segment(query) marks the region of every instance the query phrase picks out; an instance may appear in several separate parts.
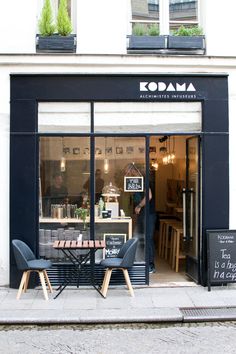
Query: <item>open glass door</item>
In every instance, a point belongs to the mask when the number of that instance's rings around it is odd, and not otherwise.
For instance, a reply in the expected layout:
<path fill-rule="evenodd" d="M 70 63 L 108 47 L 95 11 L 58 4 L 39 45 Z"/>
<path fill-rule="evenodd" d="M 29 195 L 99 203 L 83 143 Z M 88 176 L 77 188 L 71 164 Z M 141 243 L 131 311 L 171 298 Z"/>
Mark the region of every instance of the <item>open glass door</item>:
<path fill-rule="evenodd" d="M 186 257 L 186 272 L 188 276 L 189 276 L 197 282 L 198 282 L 199 268 L 198 264 L 199 260 L 199 191 L 199 137 L 191 137 L 186 140 L 186 188 L 183 189 L 183 238 L 185 247 Z"/>

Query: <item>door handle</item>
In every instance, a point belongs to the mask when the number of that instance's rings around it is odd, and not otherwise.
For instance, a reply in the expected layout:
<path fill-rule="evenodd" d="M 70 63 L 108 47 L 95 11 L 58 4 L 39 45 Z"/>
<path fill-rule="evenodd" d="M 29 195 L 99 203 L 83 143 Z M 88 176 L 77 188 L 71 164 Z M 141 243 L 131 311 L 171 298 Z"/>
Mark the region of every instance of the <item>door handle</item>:
<path fill-rule="evenodd" d="M 186 190 L 184 187 L 182 191 L 183 203 L 183 241 L 186 241 Z"/>
<path fill-rule="evenodd" d="M 189 193 L 190 191 L 190 237 L 189 237 L 191 241 L 193 238 L 193 195 L 194 191 L 193 188 L 190 188 Z"/>

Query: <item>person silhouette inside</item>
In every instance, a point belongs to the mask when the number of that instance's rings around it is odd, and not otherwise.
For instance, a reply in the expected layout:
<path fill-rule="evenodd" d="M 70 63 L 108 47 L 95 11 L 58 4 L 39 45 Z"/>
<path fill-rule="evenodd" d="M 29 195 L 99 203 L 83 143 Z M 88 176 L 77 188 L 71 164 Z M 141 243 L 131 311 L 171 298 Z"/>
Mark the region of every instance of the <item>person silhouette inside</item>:
<path fill-rule="evenodd" d="M 66 202 L 68 202 L 67 197 L 68 199 L 68 193 L 67 188 L 64 184 L 63 182 L 63 178 L 61 173 L 55 173 L 53 176 L 53 184 L 48 187 L 46 191 L 46 196 L 45 194 L 46 200 L 47 210 L 46 212 L 48 216 L 50 215 L 50 211 L 52 203 L 53 204 L 63 204 Z"/>
<path fill-rule="evenodd" d="M 104 186 L 104 181 L 101 177 L 101 169 L 96 169 L 95 174 L 95 204 L 99 202 L 99 198 L 100 198 L 102 194 L 102 190 Z M 84 183 L 83 187 L 88 193 L 89 195 L 90 189 L 90 178 Z"/>
<path fill-rule="evenodd" d="M 149 224 L 149 234 L 147 235 L 147 239 L 149 251 L 149 273 L 153 273 L 156 271 L 155 266 L 154 260 L 155 252 L 154 236 L 156 220 L 155 201 L 155 192 L 154 187 L 152 183 L 150 183 L 149 190 L 149 214 L 147 219 Z M 141 193 L 136 193 L 136 198 L 134 200 L 138 203 L 135 207 L 135 213 L 138 217 L 137 221 L 138 231 L 142 234 L 146 233 L 145 232 L 145 224 L 146 200 L 145 193 Z M 139 194 L 139 196 L 137 196 L 137 194 Z"/>

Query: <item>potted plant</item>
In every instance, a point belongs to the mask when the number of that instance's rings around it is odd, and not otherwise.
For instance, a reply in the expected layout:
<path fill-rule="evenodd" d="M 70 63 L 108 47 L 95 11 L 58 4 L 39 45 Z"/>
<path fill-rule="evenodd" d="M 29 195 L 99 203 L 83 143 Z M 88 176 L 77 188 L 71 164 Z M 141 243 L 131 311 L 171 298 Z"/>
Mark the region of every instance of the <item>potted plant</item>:
<path fill-rule="evenodd" d="M 128 49 L 133 50 L 147 50 L 164 49 L 166 46 L 166 36 L 163 36 L 159 34 L 159 29 L 158 25 L 154 24 L 153 23 L 150 27 L 138 23 L 133 26 L 132 35 L 128 36 L 129 40 L 129 42 Z"/>
<path fill-rule="evenodd" d="M 53 17 L 51 5 L 51 0 L 44 0 L 44 5 L 42 10 L 41 17 L 39 23 L 39 29 L 40 33 L 37 37 L 37 52 L 62 52 L 71 53 L 75 52 L 76 48 L 75 43 L 76 35 L 71 34 L 72 30 L 72 25 L 68 14 L 67 7 L 67 0 L 60 0 L 57 18 L 57 25 L 55 25 L 53 21 Z"/>
<path fill-rule="evenodd" d="M 196 50 L 200 49 L 204 50 L 205 48 L 205 36 L 204 36 L 201 28 L 194 26 L 196 27 L 185 27 L 182 25 L 179 29 L 173 32 L 168 38 L 168 49 L 185 49 L 185 50 L 189 49 Z"/>
<path fill-rule="evenodd" d="M 89 209 L 81 207 L 75 210 L 75 216 L 83 221 L 83 227 L 85 231 L 87 227 L 86 220 L 87 216 L 89 216 Z"/>

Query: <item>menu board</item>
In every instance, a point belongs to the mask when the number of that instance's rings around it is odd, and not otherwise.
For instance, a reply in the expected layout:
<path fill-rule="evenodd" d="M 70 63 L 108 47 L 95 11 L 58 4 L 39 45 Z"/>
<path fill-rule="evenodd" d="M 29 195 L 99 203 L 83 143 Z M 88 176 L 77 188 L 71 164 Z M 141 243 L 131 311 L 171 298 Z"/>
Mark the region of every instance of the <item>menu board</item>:
<path fill-rule="evenodd" d="M 236 282 L 236 230 L 207 230 L 208 258 L 208 289 L 210 292 L 210 285 L 218 283 L 219 284 Z"/>
<path fill-rule="evenodd" d="M 117 257 L 118 254 L 121 248 L 126 241 L 126 234 L 113 234 L 109 233 L 111 234 L 104 234 L 104 238 L 106 246 L 104 252 L 104 258 L 112 258 Z"/>
<path fill-rule="evenodd" d="M 126 176 L 124 178 L 124 191 L 127 192 L 142 192 L 143 190 L 143 176 L 132 177 Z"/>

